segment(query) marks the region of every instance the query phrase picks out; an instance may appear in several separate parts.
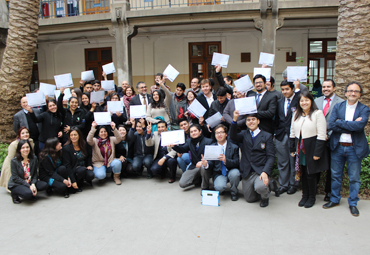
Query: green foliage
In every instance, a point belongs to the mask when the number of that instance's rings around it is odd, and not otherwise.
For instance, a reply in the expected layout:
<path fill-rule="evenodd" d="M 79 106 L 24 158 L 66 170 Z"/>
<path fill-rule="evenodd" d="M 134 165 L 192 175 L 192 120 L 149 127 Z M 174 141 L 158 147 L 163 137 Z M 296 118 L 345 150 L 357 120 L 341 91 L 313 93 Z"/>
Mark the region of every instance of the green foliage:
<path fill-rule="evenodd" d="M 5 159 L 7 155 L 8 150 L 8 146 L 10 145 L 4 143 L 0 143 L 0 172 L 2 167 L 3 162 Z"/>
<path fill-rule="evenodd" d="M 303 66 L 304 61 L 304 57 L 296 57 L 296 62 L 297 62 L 299 66 Z"/>

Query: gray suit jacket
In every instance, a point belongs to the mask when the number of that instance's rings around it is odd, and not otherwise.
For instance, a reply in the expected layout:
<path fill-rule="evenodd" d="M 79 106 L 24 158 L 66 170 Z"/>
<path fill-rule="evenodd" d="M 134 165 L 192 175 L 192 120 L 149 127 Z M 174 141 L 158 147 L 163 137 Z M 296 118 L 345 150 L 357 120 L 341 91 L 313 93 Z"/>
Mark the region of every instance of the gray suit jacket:
<path fill-rule="evenodd" d="M 17 133 L 20 127 L 25 126 L 28 130 L 29 128 L 25 112 L 22 109 L 14 115 L 13 122 L 13 129 L 15 133 Z M 34 112 L 37 116 L 40 114 L 40 110 L 36 109 L 37 108 L 32 108 Z M 36 123 L 37 126 L 39 130 L 40 133 L 41 131 L 41 123 Z"/>
<path fill-rule="evenodd" d="M 332 132 L 333 131 L 328 128 L 329 124 L 329 120 L 333 109 L 335 105 L 336 104 L 344 101 L 343 99 L 336 95 L 335 95 L 332 103 L 331 104 L 325 117 L 327 126 L 327 133 L 330 138 L 330 136 Z M 317 98 L 314 100 L 319 110 L 323 110 L 323 102 L 325 98 L 325 96 L 320 96 L 322 97 Z"/>

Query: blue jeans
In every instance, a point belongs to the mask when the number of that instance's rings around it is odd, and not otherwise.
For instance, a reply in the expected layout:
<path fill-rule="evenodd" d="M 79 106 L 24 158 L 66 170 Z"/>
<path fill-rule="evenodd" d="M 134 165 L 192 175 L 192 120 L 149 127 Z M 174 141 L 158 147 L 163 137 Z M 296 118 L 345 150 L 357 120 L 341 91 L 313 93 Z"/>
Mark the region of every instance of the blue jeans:
<path fill-rule="evenodd" d="M 347 161 L 349 181 L 350 185 L 348 202 L 349 206 L 357 206 L 357 202 L 359 201 L 358 195 L 360 187 L 360 183 L 361 161 L 363 160 L 358 158 L 353 147 L 354 146 L 346 146 L 338 145 L 336 149 L 331 153 L 331 201 L 335 203 L 339 203 L 341 198 L 340 192 L 343 179 L 343 173 L 345 161 Z"/>
<path fill-rule="evenodd" d="M 132 164 L 132 168 L 135 173 L 142 173 L 143 169 L 142 168 L 143 164 L 145 166 L 147 170 L 149 170 L 153 160 L 153 155 L 149 154 L 147 155 L 139 155 L 134 157 L 133 160 Z"/>
<path fill-rule="evenodd" d="M 104 165 L 100 167 L 93 167 L 93 169 L 95 176 L 98 180 L 101 180 L 106 178 L 106 173 L 109 172 L 113 172 L 114 174 L 119 173 L 121 173 L 122 164 L 120 160 L 116 159 L 112 159 L 114 160 L 110 163 L 110 167 L 108 167 L 108 168 Z"/>
<path fill-rule="evenodd" d="M 189 155 L 189 153 L 183 153 L 181 157 L 177 157 L 177 161 L 180 168 L 181 168 L 182 172 L 185 172 L 186 171 L 188 166 L 191 162 Z"/>

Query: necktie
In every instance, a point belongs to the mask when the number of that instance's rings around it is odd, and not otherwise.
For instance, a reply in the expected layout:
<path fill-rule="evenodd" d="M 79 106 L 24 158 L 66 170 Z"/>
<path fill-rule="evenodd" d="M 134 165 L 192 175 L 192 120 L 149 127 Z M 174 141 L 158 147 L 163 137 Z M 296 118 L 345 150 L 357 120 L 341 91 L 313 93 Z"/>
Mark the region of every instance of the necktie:
<path fill-rule="evenodd" d="M 221 161 L 222 165 L 222 174 L 223 176 L 227 176 L 227 170 L 225 165 L 223 161 Z M 225 154 L 224 148 L 222 145 L 222 154 Z"/>
<path fill-rule="evenodd" d="M 196 151 L 198 151 L 199 147 L 199 143 L 197 144 L 196 145 Z"/>
<path fill-rule="evenodd" d="M 143 96 L 143 101 L 145 106 L 147 106 L 146 97 L 147 96 Z"/>
<path fill-rule="evenodd" d="M 287 106 L 285 116 L 287 115 L 290 105 L 290 99 L 287 99 Z"/>
<path fill-rule="evenodd" d="M 254 138 L 254 131 L 252 131 L 251 134 L 252 138 Z"/>
<path fill-rule="evenodd" d="M 331 99 L 329 98 L 324 99 L 328 101 L 327 102 L 323 110 L 324 115 L 326 116 L 327 113 L 329 109 L 330 105 L 330 103 Z"/>
<path fill-rule="evenodd" d="M 257 97 L 256 101 L 257 105 L 258 106 L 260 102 L 260 98 L 261 94 L 257 93 Z"/>

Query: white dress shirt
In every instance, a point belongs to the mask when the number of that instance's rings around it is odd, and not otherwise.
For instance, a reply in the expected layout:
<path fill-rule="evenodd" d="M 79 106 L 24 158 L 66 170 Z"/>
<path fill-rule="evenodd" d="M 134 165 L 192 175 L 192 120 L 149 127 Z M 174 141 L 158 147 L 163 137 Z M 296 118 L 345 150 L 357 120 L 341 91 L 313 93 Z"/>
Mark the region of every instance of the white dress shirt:
<path fill-rule="evenodd" d="M 256 128 L 253 132 L 253 137 L 255 137 L 259 134 L 261 130 L 260 130 L 258 126 L 257 129 Z M 250 132 L 252 132 L 251 130 Z"/>
<path fill-rule="evenodd" d="M 358 102 L 358 101 L 353 105 L 349 105 L 347 100 L 346 105 L 345 120 L 348 121 L 354 121 L 354 115 Z M 346 133 L 342 133 L 340 137 L 340 138 L 339 142 L 346 143 L 352 143 L 352 141 L 351 134 Z"/>
<path fill-rule="evenodd" d="M 139 93 L 139 97 L 142 105 L 144 105 L 144 96 L 140 94 Z M 146 105 L 149 105 L 148 96 L 149 95 L 145 94 Z"/>
<path fill-rule="evenodd" d="M 204 95 L 207 101 L 209 108 L 214 100 L 213 95 L 213 93 L 211 93 L 209 94 L 212 96 L 208 97 L 205 95 Z"/>

